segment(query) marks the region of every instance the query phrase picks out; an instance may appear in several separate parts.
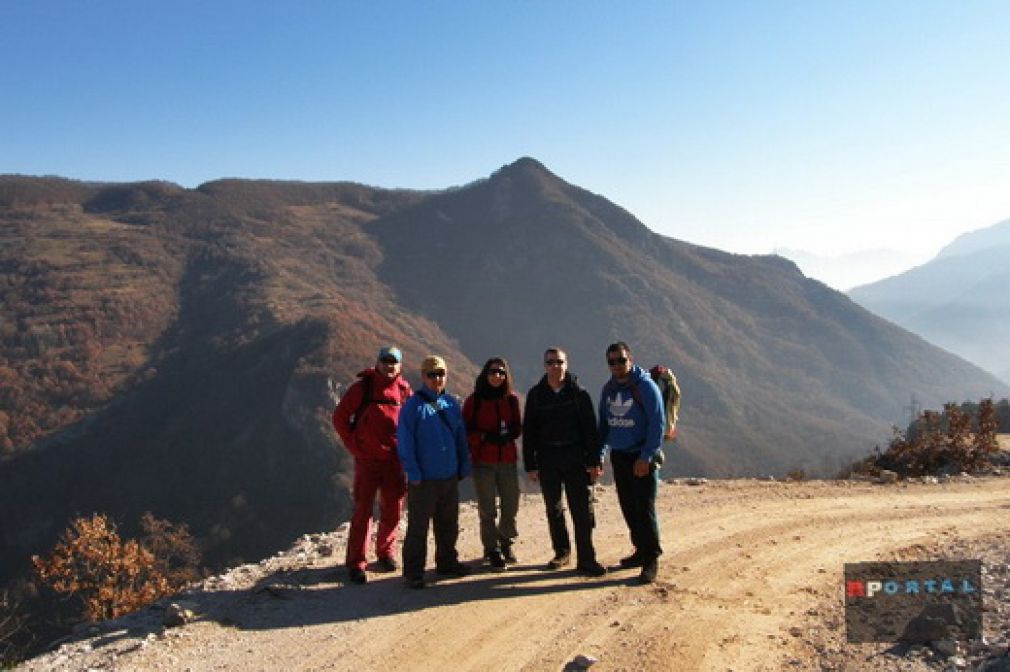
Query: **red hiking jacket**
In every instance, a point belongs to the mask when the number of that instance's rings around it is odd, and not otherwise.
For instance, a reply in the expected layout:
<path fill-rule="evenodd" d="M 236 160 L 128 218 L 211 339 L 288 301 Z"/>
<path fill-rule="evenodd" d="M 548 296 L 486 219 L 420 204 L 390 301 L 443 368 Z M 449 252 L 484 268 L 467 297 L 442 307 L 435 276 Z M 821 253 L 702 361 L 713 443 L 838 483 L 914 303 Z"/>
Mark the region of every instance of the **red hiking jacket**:
<path fill-rule="evenodd" d="M 520 436 L 522 428 L 518 398 L 514 393 L 505 397 L 476 399 L 476 394 L 471 394 L 465 401 L 463 407 L 463 417 L 467 431 L 467 436 L 473 463 L 514 463 L 518 460 L 515 439 Z M 506 432 L 502 434 L 502 422 Z"/>
<path fill-rule="evenodd" d="M 358 380 L 351 384 L 338 403 L 332 415 L 333 425 L 345 446 L 356 458 L 367 459 L 398 460 L 396 430 L 398 415 L 403 402 L 413 394 L 409 383 L 400 376 L 391 381 L 370 368 L 358 373 Z M 362 401 L 366 385 L 370 386 L 369 402 L 361 411 L 352 431 L 351 419 L 357 413 Z"/>

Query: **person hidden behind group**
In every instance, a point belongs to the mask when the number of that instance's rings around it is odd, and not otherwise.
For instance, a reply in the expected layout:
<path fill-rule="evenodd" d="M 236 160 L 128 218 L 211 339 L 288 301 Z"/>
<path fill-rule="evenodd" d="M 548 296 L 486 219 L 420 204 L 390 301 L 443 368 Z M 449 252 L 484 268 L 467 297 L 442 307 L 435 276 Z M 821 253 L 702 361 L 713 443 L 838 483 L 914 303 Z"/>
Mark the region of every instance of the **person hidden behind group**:
<path fill-rule="evenodd" d="M 590 488 L 602 472 L 602 453 L 592 401 L 587 392 L 567 370 L 566 354 L 562 349 L 551 347 L 544 354 L 545 376 L 528 392 L 524 413 L 523 436 L 523 452 L 524 468 L 531 481 L 540 482 L 554 555 L 547 565 L 548 569 L 559 569 L 571 562 L 571 544 L 564 516 L 564 508 L 561 499 L 564 490 L 574 529 L 577 555 L 576 571 L 591 576 L 604 576 L 607 570 L 597 561 L 592 541 L 594 522 Z"/>
<path fill-rule="evenodd" d="M 518 397 L 513 393 L 510 371 L 507 363 L 503 358 L 495 357 L 487 360 L 475 382 L 474 391 L 463 403 L 463 412 L 471 454 L 473 483 L 477 501 L 480 526 L 480 536 L 484 551 L 484 558 L 492 567 L 500 569 L 517 562 L 512 546 L 518 534 L 516 524 L 519 501 L 519 485 L 516 465 L 517 457 L 516 439 L 521 433 L 521 420 Z M 500 517 L 497 509 L 500 500 Z"/>
<path fill-rule="evenodd" d="M 409 588 L 420 589 L 426 587 L 423 576 L 427 552 L 428 527 L 432 524 L 436 548 L 436 572 L 441 575 L 461 577 L 469 573 L 469 568 L 459 561 L 457 551 L 459 500 L 458 482 L 468 475 L 471 469 L 466 433 L 459 406 L 454 397 L 446 392 L 447 366 L 440 356 L 428 356 L 420 365 L 424 386 L 406 400 L 400 412 L 397 430 L 397 450 L 407 478 L 407 528 L 403 548 L 403 574 Z"/>

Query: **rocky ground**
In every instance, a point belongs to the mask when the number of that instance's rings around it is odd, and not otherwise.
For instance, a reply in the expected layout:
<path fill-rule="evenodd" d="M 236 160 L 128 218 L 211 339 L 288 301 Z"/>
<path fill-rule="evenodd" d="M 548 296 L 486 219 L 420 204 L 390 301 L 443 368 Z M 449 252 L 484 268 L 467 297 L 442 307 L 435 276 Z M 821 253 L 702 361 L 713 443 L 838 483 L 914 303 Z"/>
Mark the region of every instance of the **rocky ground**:
<path fill-rule="evenodd" d="M 812 642 L 821 669 L 840 670 L 886 670 L 913 672 L 970 670 L 981 672 L 1010 672 L 1010 563 L 1010 534 L 1004 528 L 982 538 L 970 539 L 957 538 L 956 532 L 938 543 L 912 546 L 892 553 L 884 560 L 975 559 L 982 560 L 983 610 L 983 635 L 980 641 L 956 642 L 948 639 L 913 645 L 847 645 L 841 629 L 832 629 L 832 635 Z M 845 622 L 841 604 L 825 604 L 823 608 L 831 622 Z"/>
<path fill-rule="evenodd" d="M 665 550 L 656 584 L 639 586 L 636 571 L 616 568 L 616 561 L 629 550 L 613 487 L 598 488 L 596 544 L 601 562 L 614 566 L 605 578 L 584 578 L 569 570 L 549 572 L 542 567 L 551 554 L 539 494 L 524 495 L 520 513 L 519 566 L 500 573 L 481 565 L 474 506 L 463 504 L 460 554 L 476 571 L 466 578 L 434 581 L 425 591 L 406 590 L 400 575 L 371 572 L 368 585 L 352 585 L 341 567 L 346 530 L 303 536 L 289 549 L 259 563 L 238 567 L 175 598 L 124 618 L 84 628 L 77 637 L 22 665 L 22 670 L 318 670 L 425 669 L 576 670 L 592 664 L 593 670 L 1010 670 L 1007 648 L 1010 631 L 1010 480 L 994 475 L 884 484 L 851 481 L 667 480 L 658 500 Z M 842 568 L 846 562 L 901 559 L 972 559 L 983 560 L 984 639 L 977 642 L 940 641 L 912 647 L 845 643 Z"/>

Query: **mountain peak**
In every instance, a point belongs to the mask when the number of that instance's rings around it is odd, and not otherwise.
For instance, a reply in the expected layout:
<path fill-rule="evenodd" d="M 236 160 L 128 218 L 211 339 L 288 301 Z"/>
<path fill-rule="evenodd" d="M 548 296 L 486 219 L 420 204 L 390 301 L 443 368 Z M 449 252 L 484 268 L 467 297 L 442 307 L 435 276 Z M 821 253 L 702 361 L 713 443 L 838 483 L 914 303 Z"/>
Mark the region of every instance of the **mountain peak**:
<path fill-rule="evenodd" d="M 994 249 L 1010 245 L 1010 218 L 991 226 L 962 234 L 938 252 L 937 258 L 979 253 L 977 252 L 988 252 Z"/>
<path fill-rule="evenodd" d="M 494 173 L 491 177 L 492 180 L 499 178 L 526 179 L 532 179 L 538 182 L 542 182 L 546 180 L 553 181 L 561 180 L 540 162 L 532 157 L 524 156 L 511 163 L 504 166 Z"/>
<path fill-rule="evenodd" d="M 523 156 L 504 168 L 520 170 L 531 170 L 543 172 L 549 172 L 548 170 L 541 162 L 534 158 L 529 156 Z"/>

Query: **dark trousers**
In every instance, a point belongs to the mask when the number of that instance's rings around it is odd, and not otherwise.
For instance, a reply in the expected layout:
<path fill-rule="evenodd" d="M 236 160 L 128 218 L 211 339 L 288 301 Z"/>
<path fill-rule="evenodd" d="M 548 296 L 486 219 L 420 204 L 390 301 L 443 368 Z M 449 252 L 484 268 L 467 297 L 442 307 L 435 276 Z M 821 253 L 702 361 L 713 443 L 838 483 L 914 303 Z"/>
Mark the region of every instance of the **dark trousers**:
<path fill-rule="evenodd" d="M 627 453 L 619 451 L 611 451 L 614 479 L 621 510 L 629 530 L 632 543 L 638 555 L 647 560 L 654 559 L 662 554 L 659 537 L 659 530 L 655 507 L 659 478 L 657 466 L 652 465 L 647 476 L 636 477 L 632 470 L 638 457 L 638 453 Z"/>
<path fill-rule="evenodd" d="M 351 518 L 345 562 L 347 567 L 364 569 L 366 565 L 366 555 L 375 498 L 378 492 L 380 515 L 376 539 L 376 553 L 378 557 L 392 557 L 397 527 L 399 523 L 406 486 L 405 476 L 399 460 L 382 460 L 356 459 L 353 488 L 354 511 Z"/>
<path fill-rule="evenodd" d="M 407 528 L 403 545 L 403 574 L 406 579 L 422 578 L 427 554 L 428 524 L 432 524 L 436 548 L 436 566 L 440 568 L 452 568 L 458 563 L 457 550 L 459 504 L 458 479 L 454 477 L 448 479 L 424 480 L 416 484 L 408 484 L 407 497 Z"/>
<path fill-rule="evenodd" d="M 572 519 L 574 529 L 578 564 L 594 563 L 596 559 L 592 541 L 592 530 L 595 523 L 590 497 L 590 485 L 585 466 L 578 464 L 561 466 L 540 466 L 539 479 L 544 499 L 547 519 L 553 548 L 556 555 L 568 554 L 571 550 L 571 544 L 564 516 L 564 507 L 562 503 L 562 489 L 565 494 Z"/>

